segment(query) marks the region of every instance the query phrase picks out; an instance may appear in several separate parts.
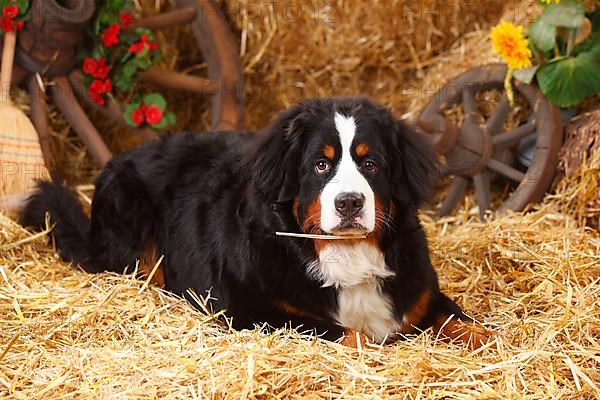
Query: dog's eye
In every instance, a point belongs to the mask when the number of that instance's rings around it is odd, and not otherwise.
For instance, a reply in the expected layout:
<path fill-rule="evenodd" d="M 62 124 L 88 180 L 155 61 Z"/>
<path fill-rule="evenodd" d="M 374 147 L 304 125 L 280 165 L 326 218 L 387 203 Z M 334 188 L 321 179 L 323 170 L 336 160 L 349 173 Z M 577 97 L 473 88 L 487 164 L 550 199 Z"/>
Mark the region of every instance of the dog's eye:
<path fill-rule="evenodd" d="M 368 159 L 364 161 L 362 165 L 364 169 L 372 173 L 376 172 L 377 170 L 377 164 L 372 160 Z"/>
<path fill-rule="evenodd" d="M 329 161 L 325 160 L 320 160 L 316 162 L 315 167 L 315 171 L 319 174 L 328 173 L 331 168 L 331 164 Z"/>

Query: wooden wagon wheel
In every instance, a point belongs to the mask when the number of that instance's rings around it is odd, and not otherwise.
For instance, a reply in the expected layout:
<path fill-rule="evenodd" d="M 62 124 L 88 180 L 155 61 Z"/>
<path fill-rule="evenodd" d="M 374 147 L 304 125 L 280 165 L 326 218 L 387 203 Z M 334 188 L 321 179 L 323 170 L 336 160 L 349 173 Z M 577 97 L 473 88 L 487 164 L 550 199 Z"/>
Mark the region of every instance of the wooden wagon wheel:
<path fill-rule="evenodd" d="M 83 29 L 92 19 L 95 9 L 95 0 L 33 0 L 31 7 L 31 21 L 27 23 L 19 38 L 13 84 L 25 83 L 30 93 L 31 117 L 40 137 L 40 141 L 45 160 L 50 171 L 55 170 L 48 144 L 47 104 L 40 82 L 40 76 L 53 83 L 49 86 L 51 98 L 81 138 L 95 161 L 102 166 L 113 156 L 77 100 L 87 103 L 115 121 L 125 124 L 122 111 L 116 103 L 111 101 L 102 108 L 92 101 L 84 89 L 81 72 L 76 69 L 76 50 L 83 37 Z M 177 9 L 137 21 L 127 28 L 132 31 L 138 28 L 161 29 L 180 24 L 189 23 L 207 64 L 207 78 L 203 78 L 169 71 L 154 67 L 139 74 L 139 79 L 165 88 L 212 96 L 212 129 L 224 131 L 241 129 L 243 121 L 243 81 L 241 65 L 236 44 L 220 9 L 213 0 L 176 0 Z M 130 128 L 145 140 L 153 140 L 159 136 L 149 128 Z"/>
<path fill-rule="evenodd" d="M 418 125 L 430 134 L 435 150 L 446 158 L 441 175 L 452 180 L 439 212 L 440 217 L 450 214 L 465 194 L 472 180 L 474 185 L 481 219 L 491 207 L 491 179 L 495 174 L 513 182 L 517 186 L 497 210 L 522 210 L 528 203 L 539 201 L 551 183 L 557 163 L 563 132 L 560 111 L 534 86 L 517 82 L 513 85 L 515 97 L 520 96 L 527 102 L 531 111 L 527 121 L 505 132 L 503 127 L 511 108 L 503 83 L 507 71 L 506 66 L 498 64 L 484 66 L 470 70 L 458 76 L 436 93 L 419 115 Z M 536 142 L 531 164 L 525 172 L 511 165 L 510 150 L 515 148 L 522 140 L 535 133 Z M 500 91 L 502 96 L 487 118 L 482 117 L 476 98 L 477 93 L 493 89 Z M 444 111 L 461 104 L 463 109 L 464 118 L 461 126 L 457 126 L 448 118 L 444 116 Z"/>

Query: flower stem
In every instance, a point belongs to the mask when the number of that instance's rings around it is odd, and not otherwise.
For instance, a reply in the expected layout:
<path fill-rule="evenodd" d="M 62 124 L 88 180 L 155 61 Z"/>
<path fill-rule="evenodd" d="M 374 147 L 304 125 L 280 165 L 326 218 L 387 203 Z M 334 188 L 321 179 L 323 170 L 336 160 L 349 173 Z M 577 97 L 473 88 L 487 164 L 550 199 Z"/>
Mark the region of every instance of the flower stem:
<path fill-rule="evenodd" d="M 506 91 L 510 106 L 514 108 L 514 93 L 512 87 L 513 70 L 509 68 L 507 71 L 506 76 L 504 82 L 504 87 Z"/>
<path fill-rule="evenodd" d="M 575 42 L 577 34 L 577 29 L 570 29 L 569 32 L 569 38 L 568 36 L 566 55 L 569 57 L 575 45 Z"/>

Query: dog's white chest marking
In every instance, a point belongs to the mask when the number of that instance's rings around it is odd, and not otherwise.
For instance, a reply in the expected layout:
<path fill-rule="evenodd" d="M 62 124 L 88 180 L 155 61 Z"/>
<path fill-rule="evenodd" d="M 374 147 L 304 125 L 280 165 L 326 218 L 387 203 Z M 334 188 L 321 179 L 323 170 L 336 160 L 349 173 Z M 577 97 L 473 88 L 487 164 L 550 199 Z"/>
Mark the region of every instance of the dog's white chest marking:
<path fill-rule="evenodd" d="M 382 280 L 395 275 L 386 265 L 383 253 L 373 245 L 366 242 L 360 242 L 350 245 L 337 242 L 326 245 L 319 253 L 319 259 L 309 266 L 309 272 L 316 278 L 322 281 L 324 286 L 335 286 L 338 290 L 338 310 L 333 316 L 339 324 L 365 334 L 375 341 L 380 342 L 394 335 L 400 330 L 401 324 L 395 317 L 391 300 L 382 290 Z"/>

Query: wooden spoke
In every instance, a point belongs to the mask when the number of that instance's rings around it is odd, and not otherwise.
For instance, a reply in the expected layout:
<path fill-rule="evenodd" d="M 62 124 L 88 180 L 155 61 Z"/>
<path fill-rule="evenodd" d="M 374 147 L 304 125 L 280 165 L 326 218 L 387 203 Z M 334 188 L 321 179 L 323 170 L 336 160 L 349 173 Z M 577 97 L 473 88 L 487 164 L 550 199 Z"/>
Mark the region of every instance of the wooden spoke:
<path fill-rule="evenodd" d="M 102 139 L 100 135 L 81 107 L 76 98 L 70 83 L 66 77 L 59 77 L 54 79 L 55 85 L 50 87 L 50 91 L 54 98 L 54 102 L 58 108 L 64 115 L 81 138 L 90 153 L 98 164 L 102 167 L 112 158 L 112 154 Z"/>
<path fill-rule="evenodd" d="M 517 143 L 524 138 L 536 130 L 536 125 L 535 121 L 530 121 L 525 124 L 518 127 L 510 131 L 505 133 L 499 134 L 493 137 L 493 145 L 497 148 L 505 148 Z"/>
<path fill-rule="evenodd" d="M 118 105 L 114 101 L 109 101 L 107 105 L 103 107 L 101 107 L 90 99 L 89 95 L 85 92 L 80 72 L 74 71 L 69 76 L 69 80 L 78 98 L 83 101 L 89 106 L 97 110 L 106 116 L 126 126 L 140 136 L 145 141 L 149 141 L 158 139 L 158 135 L 152 129 L 146 128 L 135 128 L 129 125 L 127 125 L 124 119 L 122 111 Z"/>
<path fill-rule="evenodd" d="M 127 29 L 127 31 L 132 32 L 139 28 L 153 29 L 152 30 L 168 28 L 180 24 L 189 23 L 193 21 L 197 18 L 197 9 L 193 7 L 186 7 L 159 14 L 133 22 Z"/>
<path fill-rule="evenodd" d="M 511 109 L 507 94 L 505 92 L 501 99 L 494 109 L 489 117 L 486 122 L 486 126 L 488 131 L 491 135 L 495 135 L 501 132 L 504 123 Z"/>
<path fill-rule="evenodd" d="M 468 86 L 463 89 L 462 94 L 462 101 L 464 106 L 464 110 L 465 118 L 466 119 L 473 115 L 478 113 L 478 108 L 474 97 L 473 88 L 470 86 Z"/>
<path fill-rule="evenodd" d="M 26 79 L 29 74 L 29 71 L 19 65 L 20 64 L 15 63 L 13 67 L 13 69 L 11 79 L 11 85 L 14 87 L 18 86 L 18 85 Z"/>
<path fill-rule="evenodd" d="M 27 81 L 29 93 L 31 110 L 30 111 L 30 117 L 35 128 L 38 134 L 39 141 L 45 164 L 53 179 L 57 178 L 55 169 L 55 165 L 50 148 L 49 140 L 48 111 L 45 95 L 41 89 L 35 75 L 31 75 Z"/>
<path fill-rule="evenodd" d="M 487 167 L 496 172 L 507 178 L 516 182 L 522 182 L 526 175 L 522 172 L 502 162 L 495 159 L 490 159 L 487 164 Z"/>
<path fill-rule="evenodd" d="M 454 209 L 458 203 L 463 197 L 465 193 L 469 183 L 468 179 L 462 176 L 456 176 L 454 180 L 450 186 L 447 194 L 440 208 L 439 212 L 439 216 L 445 216 L 450 214 Z"/>
<path fill-rule="evenodd" d="M 150 69 L 139 73 L 139 78 L 142 80 L 167 89 L 171 89 L 182 90 L 207 95 L 212 95 L 218 92 L 219 88 L 217 83 L 209 79 L 202 78 L 170 71 L 160 68 L 154 67 Z"/>
<path fill-rule="evenodd" d="M 486 211 L 490 209 L 491 202 L 490 187 L 490 181 L 488 177 L 483 170 L 474 176 L 474 184 L 476 191 L 476 195 L 479 208 L 480 217 L 483 221 Z"/>

